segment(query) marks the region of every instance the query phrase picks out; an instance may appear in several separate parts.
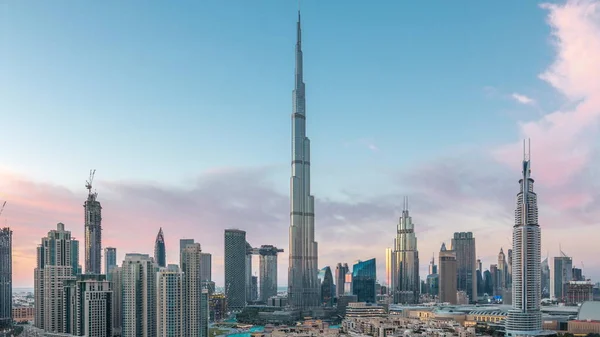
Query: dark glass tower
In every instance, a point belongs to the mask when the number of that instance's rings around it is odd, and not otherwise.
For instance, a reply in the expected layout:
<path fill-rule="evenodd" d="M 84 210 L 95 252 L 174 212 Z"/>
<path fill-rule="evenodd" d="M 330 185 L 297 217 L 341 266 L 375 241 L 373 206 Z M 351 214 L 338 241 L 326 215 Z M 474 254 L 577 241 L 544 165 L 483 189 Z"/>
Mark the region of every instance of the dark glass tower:
<path fill-rule="evenodd" d="M 238 311 L 243 309 L 246 304 L 246 257 L 247 251 L 246 232 L 241 230 L 233 229 L 226 229 L 224 235 L 224 249 L 225 293 L 227 298 L 228 308 L 233 311 Z"/>
<path fill-rule="evenodd" d="M 163 228 L 160 228 L 155 241 L 154 253 L 154 257 L 155 261 L 159 267 L 166 267 L 166 252 L 164 236 L 162 229 Z"/>
<path fill-rule="evenodd" d="M 101 224 L 102 220 L 101 213 L 102 208 L 100 202 L 97 201 L 97 193 L 92 191 L 92 183 L 95 171 L 96 170 L 90 171 L 90 180 L 87 181 L 86 186 L 88 190 L 88 198 L 84 204 L 85 224 L 84 233 L 85 231 L 85 273 L 90 274 L 101 274 L 101 259 L 102 245 L 101 234 L 102 229 Z"/>
<path fill-rule="evenodd" d="M 477 264 L 475 238 L 472 232 L 455 232 L 452 241 L 452 250 L 456 251 L 457 269 L 457 290 L 464 291 L 468 294 L 471 303 L 475 303 L 477 300 L 477 272 L 476 274 Z"/>
<path fill-rule="evenodd" d="M 0 331 L 12 324 L 12 231 L 8 228 L 1 228 L 0 231 Z"/>
<path fill-rule="evenodd" d="M 357 296 L 358 302 L 376 303 L 376 259 L 374 258 L 366 261 L 359 261 L 353 265 L 352 278 L 352 293 Z"/>
<path fill-rule="evenodd" d="M 333 307 L 333 301 L 335 297 L 335 290 L 331 268 L 328 266 L 322 269 L 319 273 L 319 279 L 321 283 L 320 287 L 321 289 L 321 305 L 327 307 Z"/>

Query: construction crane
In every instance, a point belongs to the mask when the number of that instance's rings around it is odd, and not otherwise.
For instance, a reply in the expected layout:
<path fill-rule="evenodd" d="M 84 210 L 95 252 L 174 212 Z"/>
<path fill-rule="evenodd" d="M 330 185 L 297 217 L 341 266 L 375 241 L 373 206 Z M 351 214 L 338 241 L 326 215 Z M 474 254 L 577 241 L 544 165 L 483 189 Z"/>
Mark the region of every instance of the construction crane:
<path fill-rule="evenodd" d="M 0 209 L 0 217 L 4 209 L 7 202 L 5 200 L 4 203 L 3 203 L 1 208 Z"/>
<path fill-rule="evenodd" d="M 92 185 L 95 173 L 96 170 L 94 169 L 89 171 L 91 172 L 90 173 L 89 180 L 86 180 L 86 184 L 85 186 L 87 190 L 88 188 L 88 194 L 92 195 L 91 194 Z"/>

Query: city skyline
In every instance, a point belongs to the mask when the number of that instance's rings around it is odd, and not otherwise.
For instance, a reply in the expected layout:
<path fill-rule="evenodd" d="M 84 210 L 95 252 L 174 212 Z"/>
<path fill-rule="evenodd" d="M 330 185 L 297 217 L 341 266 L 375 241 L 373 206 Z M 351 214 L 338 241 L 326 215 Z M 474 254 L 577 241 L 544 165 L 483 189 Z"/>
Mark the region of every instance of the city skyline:
<path fill-rule="evenodd" d="M 330 24 L 337 6 L 307 2 L 303 6 L 305 63 L 311 136 L 316 146 L 312 153 L 313 189 L 316 199 L 316 241 L 321 242 L 318 269 L 362 258 L 377 258 L 379 281 L 385 280 L 384 250 L 402 209 L 402 196 L 411 196 L 411 214 L 419 219 L 416 233 L 423 256 L 439 251 L 441 242 L 450 240 L 454 231 L 472 231 L 477 238 L 477 254 L 486 268 L 497 259 L 498 246 L 509 249 L 515 175 L 521 139 L 531 137 L 539 194 L 540 224 L 544 229 L 542 256 L 559 256 L 559 243 L 574 260 L 573 266 L 585 262 L 584 275 L 599 280 L 600 264 L 588 260 L 595 248 L 584 232 L 561 228 L 566 222 L 583 227 L 595 225 L 600 212 L 591 169 L 599 160 L 593 144 L 598 131 L 588 128 L 600 118 L 599 78 L 600 74 L 600 24 L 592 20 L 600 10 L 596 0 L 553 5 L 523 4 L 523 11 L 508 14 L 512 6 L 476 5 L 472 10 L 489 20 L 484 14 L 496 9 L 516 21 L 508 32 L 500 32 L 500 23 L 493 20 L 480 30 L 495 35 L 508 51 L 499 51 L 482 38 L 466 46 L 466 51 L 448 51 L 448 44 L 436 47 L 412 40 L 410 35 L 393 36 L 408 49 L 401 53 L 381 41 L 403 28 L 387 15 L 360 27 Z M 9 201 L 2 217 L 13 231 L 13 287 L 32 286 L 36 241 L 61 221 L 80 242 L 84 241 L 81 203 L 85 198 L 84 182 L 90 166 L 102 172 L 94 182 L 102 203 L 102 246 L 117 247 L 119 265 L 127 252 L 152 253 L 156 230 L 164 227 L 168 263 L 178 262 L 177 240 L 188 237 L 198 237 L 204 251 L 213 254 L 215 282 L 223 284 L 222 230 L 233 226 L 246 231 L 249 242 L 267 242 L 288 251 L 289 169 L 289 92 L 292 86 L 295 4 L 268 2 L 273 21 L 266 24 L 260 19 L 264 4 L 248 6 L 239 1 L 239 13 L 208 3 L 216 19 L 231 24 L 226 32 L 207 37 L 204 26 L 193 26 L 199 37 L 227 45 L 223 52 L 207 49 L 205 59 L 186 58 L 201 51 L 195 46 L 186 54 L 185 41 L 164 40 L 198 19 L 185 17 L 180 25 L 161 34 L 156 44 L 181 43 L 173 54 L 148 55 L 147 65 L 168 65 L 175 60 L 210 63 L 213 56 L 236 69 L 252 61 L 263 76 L 248 70 L 241 73 L 213 72 L 178 95 L 165 91 L 159 108 L 147 109 L 159 98 L 147 96 L 162 87 L 140 87 L 125 98 L 114 90 L 128 92 L 137 85 L 113 76 L 117 88 L 82 86 L 81 78 L 66 76 L 49 92 L 45 80 L 89 67 L 84 59 L 62 60 L 60 48 L 76 48 L 68 41 L 55 39 L 56 48 L 41 42 L 45 37 L 66 34 L 82 45 L 115 43 L 137 59 L 144 46 L 137 44 L 126 47 L 125 40 L 104 40 L 100 27 L 74 19 L 82 29 L 67 34 L 63 15 L 87 14 L 99 8 L 81 4 L 61 13 L 59 5 L 24 12 L 24 4 L 10 4 L 7 26 L 19 31 L 23 22 L 33 22 L 19 38 L 7 36 L 7 49 L 13 52 L 0 62 L 6 81 L 0 82 L 0 110 L 6 137 L 15 143 L 0 149 L 3 160 L 0 199 Z M 454 62 L 475 52 L 492 56 L 496 70 L 477 75 L 482 64 L 462 63 L 464 74 L 445 68 L 423 73 L 402 73 L 416 57 L 425 58 L 417 68 L 424 70 L 430 54 L 448 53 Z M 100 55 L 99 68 L 130 69 L 137 82 L 154 73 L 109 53 Z M 211 84 L 231 93 L 201 105 L 179 95 L 193 96 Z M 184 82 L 209 70 L 192 69 L 190 75 L 173 66 L 164 83 Z M 100 9 L 98 15 L 124 25 L 133 5 L 125 5 L 120 15 Z M 365 9 L 363 20 L 373 20 L 373 10 L 349 3 L 336 21 Z M 93 157 L 70 144 L 74 138 L 89 141 L 98 149 Z M 248 32 L 248 43 L 268 44 L 259 53 L 231 40 Z M 287 283 L 287 252 L 279 258 L 278 284 Z M 160 131 L 174 123 L 178 134 L 199 133 L 192 141 Z M 394 13 L 406 6 L 424 15 L 424 8 L 416 4 L 393 4 L 386 12 Z M 136 20 L 126 37 L 134 38 L 148 24 Z M 194 4 L 182 4 L 163 14 L 172 19 Z M 198 130 L 186 128 L 189 115 L 203 118 Z M 398 138 L 398 126 L 407 121 L 424 136 L 405 129 Z M 39 68 L 39 59 L 28 55 L 45 54 L 52 67 Z M 156 17 L 160 4 L 140 13 L 142 18 Z M 439 30 L 414 32 L 420 40 L 439 34 Z M 139 120 L 145 114 L 172 115 L 176 118 Z M 435 15 L 432 19 L 458 23 L 461 17 Z M 584 53 L 574 36 L 583 36 L 590 42 Z M 248 76 L 261 81 L 251 90 L 246 89 Z M 371 83 L 387 72 L 400 79 L 385 77 L 370 90 Z M 237 50 L 246 54 L 242 62 L 227 52 Z M 448 29 L 456 34 L 466 34 L 466 26 Z M 447 88 L 449 76 L 462 93 Z M 353 54 L 344 44 L 365 47 Z M 514 38 L 518 28 L 535 31 Z M 494 245 L 482 244 L 494 238 L 506 238 Z M 230 121 L 237 120 L 249 130 L 242 131 Z M 427 275 L 427 263 L 420 264 L 420 275 Z M 356 165 L 338 165 L 350 158 L 357 161 Z M 435 72 L 447 72 L 433 85 Z M 352 41 L 339 33 L 351 29 Z M 44 21 L 34 19 L 48 8 Z M 383 69 L 368 64 L 377 58 Z M 174 155 L 177 150 L 185 152 L 185 160 Z M 442 106 L 431 105 L 427 100 L 444 102 Z M 191 147 L 179 147 L 180 142 L 192 143 Z M 28 61 L 36 66 L 24 71 Z M 369 43 L 371 34 L 382 34 Z M 439 96 L 430 100 L 424 92 Z M 319 74 L 329 67 L 331 75 Z M 449 230 L 448 219 L 456 226 Z"/>

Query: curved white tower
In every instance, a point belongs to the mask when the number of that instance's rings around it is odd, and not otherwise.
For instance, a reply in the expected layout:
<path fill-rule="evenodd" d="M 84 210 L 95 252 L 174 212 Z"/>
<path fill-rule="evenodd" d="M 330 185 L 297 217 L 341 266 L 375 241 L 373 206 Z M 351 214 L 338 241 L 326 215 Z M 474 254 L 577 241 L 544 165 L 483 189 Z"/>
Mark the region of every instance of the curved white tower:
<path fill-rule="evenodd" d="M 524 146 L 523 176 L 520 182 L 520 191 L 517 195 L 517 204 L 515 212 L 515 224 L 513 228 L 513 282 L 512 286 L 513 302 L 513 308 L 509 312 L 506 322 L 506 337 L 525 336 L 536 336 L 542 333 L 542 318 L 540 310 L 541 292 L 541 232 L 538 222 L 537 196 L 533 189 L 534 180 L 530 176 L 531 172 L 530 165 L 530 151 L 525 151 L 525 143 Z"/>
<path fill-rule="evenodd" d="M 310 193 L 310 141 L 306 134 L 305 93 L 305 85 L 303 81 L 303 63 L 302 58 L 300 12 L 298 12 L 295 75 L 295 86 L 293 92 L 292 133 L 292 168 L 290 206 L 289 250 L 288 293 L 288 302 L 293 308 L 306 309 L 319 306 L 320 289 L 318 279 L 318 255 L 317 244 L 314 239 L 314 197 Z"/>

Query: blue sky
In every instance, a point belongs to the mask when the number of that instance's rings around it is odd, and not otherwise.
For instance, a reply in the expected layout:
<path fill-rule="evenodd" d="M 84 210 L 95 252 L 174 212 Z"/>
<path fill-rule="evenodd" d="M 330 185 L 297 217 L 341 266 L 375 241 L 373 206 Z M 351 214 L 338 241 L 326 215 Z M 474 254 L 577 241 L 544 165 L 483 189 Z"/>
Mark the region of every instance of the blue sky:
<path fill-rule="evenodd" d="M 285 198 L 289 189 L 290 134 L 297 2 L 276 0 L 254 1 L 203 1 L 10 2 L 0 5 L 0 115 L 0 167 L 23 176 L 38 197 L 75 200 L 73 208 L 56 213 L 35 213 L 31 205 L 22 205 L 21 225 L 36 230 L 34 242 L 63 217 L 74 220 L 73 231 L 80 231 L 83 183 L 90 168 L 97 169 L 98 188 L 108 203 L 122 200 L 141 185 L 159 192 L 155 205 L 191 197 L 185 190 L 210 177 L 248 176 L 273 193 L 247 195 L 249 201 L 260 203 L 267 198 L 276 206 L 277 220 L 263 214 L 252 219 L 258 224 L 282 223 L 276 244 L 287 245 Z M 317 236 L 336 235 L 362 237 L 361 227 L 370 226 L 391 246 L 403 195 L 415 196 L 414 223 L 422 224 L 420 244 L 427 258 L 455 230 L 482 230 L 480 237 L 494 237 L 492 228 L 506 228 L 499 237 L 508 237 L 519 172 L 511 169 L 504 159 L 518 166 L 520 154 L 496 161 L 492 154 L 530 135 L 539 158 L 532 166 L 542 190 L 553 167 L 549 158 L 569 159 L 571 141 L 591 138 L 570 137 L 563 154 L 553 155 L 548 140 L 574 129 L 568 125 L 557 125 L 551 132 L 544 128 L 556 110 L 576 113 L 581 99 L 573 99 L 565 85 L 540 78 L 541 73 L 559 74 L 575 83 L 587 82 L 561 68 L 561 54 L 570 46 L 565 25 L 578 20 L 557 20 L 551 15 L 593 15 L 594 11 L 568 11 L 596 4 L 597 0 L 571 1 L 571 8 L 558 1 L 556 7 L 544 8 L 536 1 L 424 1 L 302 1 L 303 44 L 307 93 L 307 132 L 311 140 L 313 190 L 323 211 L 322 221 L 317 218 Z M 202 228 L 221 236 L 222 227 L 251 215 L 242 212 L 237 219 L 224 214 L 209 214 Z M 371 251 L 361 254 L 324 247 L 324 263 L 370 258 Z M 573 182 L 546 190 L 547 195 L 578 195 L 592 192 Z M 552 200 L 540 212 L 555 220 L 565 200 Z M 594 67 L 593 50 L 568 54 L 590 59 L 564 61 Z M 570 211 L 586 225 L 594 223 L 587 207 Z M 11 185 L 4 198 L 26 197 L 23 186 Z M 483 249 L 482 258 L 492 261 L 502 243 Z M 165 227 L 168 245 L 186 232 Z M 31 241 L 18 243 L 29 260 L 33 253 Z M 563 233 L 552 231 L 547 245 L 554 247 Z M 105 228 L 108 240 L 119 233 L 108 224 Z M 385 246 L 377 247 L 377 258 L 382 259 Z M 58 186 L 67 192 L 58 195 L 50 190 Z M 223 247 L 206 245 L 218 255 Z M 250 185 L 236 178 L 240 190 Z M 581 30 L 594 31 L 593 21 Z M 153 241 L 154 227 L 144 240 Z M 522 125 L 533 125 L 542 131 L 536 132 Z M 258 208 L 270 209 L 265 200 Z M 168 218 L 168 210 L 156 216 Z"/>

